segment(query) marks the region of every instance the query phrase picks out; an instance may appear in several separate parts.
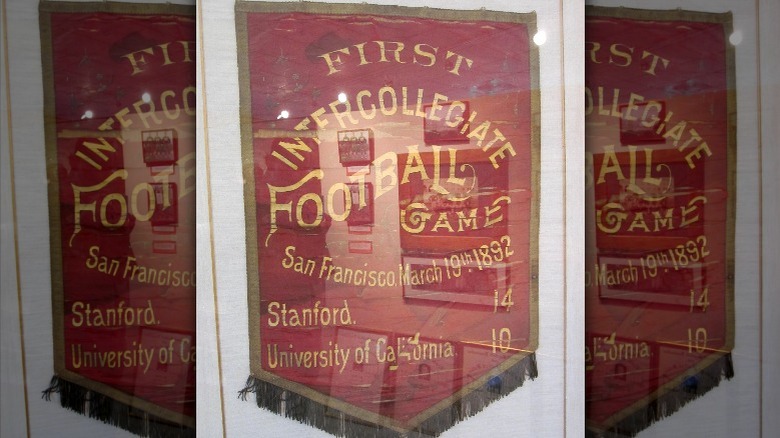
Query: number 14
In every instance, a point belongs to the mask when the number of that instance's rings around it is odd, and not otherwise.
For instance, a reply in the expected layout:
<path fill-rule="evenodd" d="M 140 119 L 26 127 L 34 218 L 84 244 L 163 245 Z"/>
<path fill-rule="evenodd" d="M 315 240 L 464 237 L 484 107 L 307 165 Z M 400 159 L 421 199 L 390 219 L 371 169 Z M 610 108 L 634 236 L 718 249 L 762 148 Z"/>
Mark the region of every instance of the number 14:
<path fill-rule="evenodd" d="M 690 313 L 694 312 L 694 308 L 700 308 L 701 312 L 705 312 L 710 303 L 708 299 L 708 286 L 705 286 L 704 288 L 698 296 L 698 299 L 697 296 L 696 291 L 692 289 L 690 292 Z"/>

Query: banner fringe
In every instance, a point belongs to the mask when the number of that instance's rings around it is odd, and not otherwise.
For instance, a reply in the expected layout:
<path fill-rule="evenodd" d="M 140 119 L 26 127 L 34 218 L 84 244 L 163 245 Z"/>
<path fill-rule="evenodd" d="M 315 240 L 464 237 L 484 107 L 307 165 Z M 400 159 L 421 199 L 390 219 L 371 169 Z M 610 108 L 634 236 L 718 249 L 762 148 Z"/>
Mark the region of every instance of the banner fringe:
<path fill-rule="evenodd" d="M 88 389 L 55 375 L 51 380 L 48 388 L 42 391 L 42 398 L 50 402 L 53 393 L 59 393 L 61 406 L 78 413 L 128 431 L 142 437 L 159 438 L 195 438 L 195 430 L 189 427 L 173 423 L 118 401 L 108 396 Z"/>
<path fill-rule="evenodd" d="M 272 383 L 250 376 L 247 380 L 245 387 L 238 392 L 238 397 L 245 401 L 250 393 L 254 393 L 257 406 L 335 435 L 350 438 L 415 438 L 436 437 L 460 421 L 477 414 L 491 403 L 507 395 L 518 387 L 522 386 L 526 379 L 535 379 L 538 375 L 535 353 L 532 353 L 502 373 L 492 377 L 483 385 L 472 391 L 446 408 L 433 415 L 412 430 L 401 432 L 372 423 L 330 406 L 319 403 L 294 392 L 282 388 Z"/>
<path fill-rule="evenodd" d="M 586 438 L 622 438 L 633 437 L 656 422 L 675 413 L 691 401 L 702 396 L 719 385 L 723 379 L 729 380 L 734 377 L 734 371 L 731 352 L 718 359 L 706 368 L 694 375 L 687 377 L 676 387 L 654 400 L 650 401 L 648 405 L 625 418 L 608 430 L 600 431 L 588 429 L 586 433 Z"/>

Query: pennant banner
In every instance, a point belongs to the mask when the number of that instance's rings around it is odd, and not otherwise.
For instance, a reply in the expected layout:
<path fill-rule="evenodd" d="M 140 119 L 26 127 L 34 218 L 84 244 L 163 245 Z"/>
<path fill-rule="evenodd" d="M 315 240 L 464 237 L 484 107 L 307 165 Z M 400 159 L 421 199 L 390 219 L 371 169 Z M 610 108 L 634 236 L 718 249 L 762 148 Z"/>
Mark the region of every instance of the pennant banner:
<path fill-rule="evenodd" d="M 50 221 L 55 359 L 55 376 L 44 397 L 58 393 L 63 406 L 144 436 L 194 436 L 195 356 L 194 131 L 195 127 L 194 8 L 166 5 L 42 2 L 40 16 L 45 94 L 45 119 Z"/>
<path fill-rule="evenodd" d="M 731 33 L 731 14 L 711 14 L 682 11 L 644 11 L 621 8 L 589 8 L 586 17 L 586 138 L 587 164 L 586 345 L 586 416 L 589 433 L 599 436 L 632 436 L 733 375 L 730 353 L 734 339 L 735 99 L 733 49 L 728 40 Z"/>
<path fill-rule="evenodd" d="M 259 406 L 342 436 L 434 436 L 537 375 L 534 354 L 537 344 L 537 260 L 539 152 L 538 53 L 530 38 L 535 34 L 535 15 L 353 5 L 238 2 L 237 15 L 246 214 L 251 376 L 241 395 L 253 393 Z"/>

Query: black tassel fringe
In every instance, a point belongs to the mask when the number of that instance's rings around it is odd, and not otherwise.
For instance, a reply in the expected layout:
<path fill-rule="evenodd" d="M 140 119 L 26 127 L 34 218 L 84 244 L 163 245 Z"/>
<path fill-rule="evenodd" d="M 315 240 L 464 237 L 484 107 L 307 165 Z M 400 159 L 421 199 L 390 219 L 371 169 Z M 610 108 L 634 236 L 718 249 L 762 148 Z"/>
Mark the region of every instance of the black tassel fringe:
<path fill-rule="evenodd" d="M 50 401 L 53 393 L 59 393 L 61 406 L 78 413 L 128 431 L 142 437 L 159 438 L 195 438 L 195 429 L 186 426 L 173 423 L 130 406 L 105 395 L 85 388 L 79 385 L 63 379 L 55 375 L 51 380 L 49 387 L 41 393 L 45 400 Z"/>
<path fill-rule="evenodd" d="M 534 379 L 538 375 L 535 354 L 531 354 L 503 373 L 493 377 L 484 385 L 468 394 L 449 407 L 435 414 L 412 430 L 403 433 L 368 422 L 362 419 L 316 402 L 296 393 L 281 388 L 271 383 L 249 376 L 245 387 L 238 394 L 239 398 L 246 400 L 250 393 L 254 393 L 258 407 L 267 409 L 273 412 L 325 431 L 334 435 L 351 438 L 413 438 L 436 437 L 458 422 L 478 413 L 492 402 L 503 397 L 522 385 L 526 379 Z"/>
<path fill-rule="evenodd" d="M 735 376 L 731 354 L 728 353 L 703 370 L 696 374 L 688 377 L 677 387 L 649 403 L 645 408 L 638 411 L 627 417 L 611 428 L 605 431 L 586 430 L 586 438 L 622 438 L 633 437 L 656 422 L 675 413 L 689 402 L 703 395 L 719 385 L 723 379 L 729 380 Z"/>

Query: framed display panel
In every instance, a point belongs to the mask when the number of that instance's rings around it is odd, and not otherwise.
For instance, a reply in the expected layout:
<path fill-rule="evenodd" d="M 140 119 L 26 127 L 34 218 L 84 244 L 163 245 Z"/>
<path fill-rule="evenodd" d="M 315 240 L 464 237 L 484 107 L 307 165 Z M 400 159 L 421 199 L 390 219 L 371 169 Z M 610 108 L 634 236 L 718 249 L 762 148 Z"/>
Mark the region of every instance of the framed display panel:
<path fill-rule="evenodd" d="M 594 7 L 586 10 L 586 146 L 592 203 L 586 211 L 587 236 L 586 265 L 586 417 L 589 434 L 632 435 L 671 414 L 691 400 L 701 396 L 734 374 L 731 352 L 734 347 L 734 246 L 736 194 L 736 112 L 734 50 L 728 39 L 732 32 L 732 15 L 681 11 L 657 11 Z"/>
<path fill-rule="evenodd" d="M 142 132 L 142 142 L 144 161 L 148 166 L 166 166 L 175 164 L 178 156 L 178 137 L 175 129 L 163 129 L 161 130 L 151 130 Z"/>
<path fill-rule="evenodd" d="M 535 14 L 453 11 L 383 6 L 241 2 L 236 4 L 246 218 L 250 379 L 241 396 L 253 393 L 257 405 L 333 433 L 438 434 L 536 376 L 538 261 L 537 257 L 539 185 L 539 98 L 537 50 L 531 39 L 535 33 Z M 418 292 L 450 288 L 448 281 L 465 276 L 485 284 L 471 284 L 478 298 L 459 300 L 457 291 L 439 299 L 421 299 Z M 355 244 L 343 245 L 353 226 L 368 224 L 367 209 L 372 209 L 370 232 L 361 236 L 362 248 L 372 248 L 371 257 L 355 257 Z M 446 134 L 434 145 L 426 119 L 445 125 L 467 141 Z M 343 329 L 367 333 L 360 342 L 336 339 Z M 465 362 L 465 349 L 485 350 Z M 344 167 L 366 165 L 361 172 Z M 470 271 L 492 272 L 480 277 Z"/>
<path fill-rule="evenodd" d="M 358 129 L 356 130 L 349 130 L 341 131 L 337 134 L 338 140 L 338 145 L 339 161 L 345 166 L 363 166 L 368 165 L 374 160 L 374 138 L 372 129 Z"/>
<path fill-rule="evenodd" d="M 62 406 L 140 435 L 170 434 L 177 436 L 194 436 L 195 395 L 194 142 L 195 82 L 194 67 L 194 8 L 188 6 L 41 2 L 40 11 L 50 228 L 52 305 L 55 376 L 43 394 L 46 399 L 58 397 Z"/>

